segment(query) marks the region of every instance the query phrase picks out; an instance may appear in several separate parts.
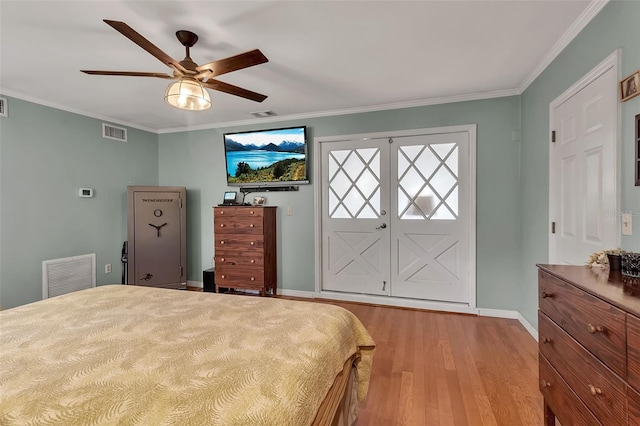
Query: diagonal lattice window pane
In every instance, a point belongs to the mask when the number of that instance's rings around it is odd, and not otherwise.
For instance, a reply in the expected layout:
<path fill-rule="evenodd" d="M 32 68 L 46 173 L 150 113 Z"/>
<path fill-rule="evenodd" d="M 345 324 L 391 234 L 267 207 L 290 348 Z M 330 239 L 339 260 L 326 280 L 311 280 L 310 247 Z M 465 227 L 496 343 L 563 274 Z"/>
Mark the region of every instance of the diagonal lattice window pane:
<path fill-rule="evenodd" d="M 431 149 L 439 156 L 441 160 L 444 160 L 449 153 L 456 147 L 456 144 L 452 143 L 447 143 L 445 144 L 436 144 L 430 145 Z"/>
<path fill-rule="evenodd" d="M 343 167 L 346 172 L 351 179 L 352 180 L 356 180 L 358 176 L 362 171 L 365 166 L 365 164 L 359 156 L 353 151 L 345 162 Z"/>
<path fill-rule="evenodd" d="M 445 167 L 441 167 L 430 180 L 429 183 L 431 185 L 441 198 L 444 198 L 457 182 L 457 180 Z"/>
<path fill-rule="evenodd" d="M 352 184 L 351 180 L 347 177 L 343 170 L 337 172 L 335 177 L 331 180 L 330 184 L 330 188 L 335 192 L 338 197 L 342 198 L 350 188 Z"/>
<path fill-rule="evenodd" d="M 400 147 L 398 151 L 398 213 L 400 219 L 418 219 L 453 220 L 457 218 L 458 210 L 458 148 L 456 143 L 446 143 L 448 144 L 418 145 Z"/>
<path fill-rule="evenodd" d="M 366 169 L 358 179 L 356 184 L 362 193 L 368 198 L 379 185 L 379 183 L 375 176 L 374 177 L 370 170 Z"/>
<path fill-rule="evenodd" d="M 434 172 L 441 162 L 434 154 L 431 150 L 425 149 L 420 156 L 416 159 L 415 163 L 415 167 L 428 179 Z"/>
<path fill-rule="evenodd" d="M 447 159 L 445 163 L 449 168 L 456 178 L 458 174 L 458 149 L 456 145 L 456 147 L 452 153 Z"/>
<path fill-rule="evenodd" d="M 334 159 L 333 166 L 330 162 L 329 201 L 329 218 L 378 218 L 380 213 L 380 153 L 378 148 L 363 148 L 351 150 L 339 150 L 330 152 L 330 158 Z"/>

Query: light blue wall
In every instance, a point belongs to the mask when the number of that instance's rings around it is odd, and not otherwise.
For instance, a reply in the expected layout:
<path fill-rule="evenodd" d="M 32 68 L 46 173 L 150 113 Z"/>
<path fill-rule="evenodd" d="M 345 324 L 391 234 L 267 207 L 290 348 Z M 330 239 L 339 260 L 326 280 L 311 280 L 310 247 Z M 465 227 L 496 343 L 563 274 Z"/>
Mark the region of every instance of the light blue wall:
<path fill-rule="evenodd" d="M 100 121 L 10 98 L 10 119 L 0 119 L 0 224 L 0 304 L 9 307 L 40 299 L 40 261 L 95 251 L 98 255 L 98 283 L 119 281 L 119 249 L 126 236 L 126 185 L 179 185 L 188 187 L 189 280 L 201 280 L 201 271 L 212 266 L 212 210 L 225 190 L 222 132 L 249 129 L 241 127 L 155 135 L 129 128 L 129 143 L 122 144 L 100 138 Z M 307 124 L 312 137 L 478 123 L 477 186 L 477 263 L 478 307 L 521 311 L 530 323 L 537 325 L 537 285 L 535 263 L 548 261 L 548 104 L 617 48 L 622 48 L 622 77 L 640 68 L 639 29 L 640 3 L 613 0 L 520 96 L 434 106 L 271 123 L 250 128 L 281 127 Z M 314 290 L 314 206 L 313 185 L 306 185 L 299 192 L 267 193 L 268 204 L 278 205 L 279 284 L 282 289 Z M 622 209 L 640 217 L 640 188 L 633 186 L 633 116 L 640 112 L 640 96 L 621 105 L 622 135 Z M 79 185 L 96 188 L 96 199 L 80 199 L 75 195 Z M 623 237 L 623 248 L 640 251 L 638 231 L 633 237 Z M 103 264 L 113 263 L 115 273 L 103 275 Z M 522 142 L 512 142 L 512 132 L 522 129 Z M 291 206 L 294 215 L 282 214 Z"/>
<path fill-rule="evenodd" d="M 487 100 L 292 121 L 281 121 L 251 128 L 267 128 L 307 125 L 311 140 L 315 137 L 468 124 L 478 124 L 477 170 L 477 265 L 478 307 L 516 310 L 519 301 L 518 286 L 520 233 L 519 180 L 520 143 L 511 141 L 513 132 L 520 130 L 520 100 L 518 96 Z M 231 129 L 216 129 L 159 135 L 159 185 L 185 185 L 188 189 L 188 220 L 189 280 L 201 280 L 201 270 L 211 267 L 213 252 L 212 207 L 219 203 L 226 188 L 223 142 L 222 134 L 228 131 L 242 131 L 249 127 L 238 127 Z M 314 291 L 315 258 L 314 244 L 314 196 L 313 185 L 303 185 L 298 192 L 266 192 L 268 205 L 278 205 L 278 238 L 279 286 L 286 289 Z M 293 216 L 286 216 L 286 207 L 292 207 Z"/>
<path fill-rule="evenodd" d="M 622 78 L 640 68 L 640 49 L 638 45 L 640 38 L 640 1 L 616 1 L 609 3 L 535 81 L 527 89 L 522 96 L 523 137 L 522 148 L 522 185 L 521 189 L 522 221 L 521 297 L 520 311 L 530 323 L 537 327 L 537 275 L 535 263 L 548 263 L 548 225 L 549 153 L 548 141 L 549 129 L 549 104 L 562 93 L 618 48 L 622 49 Z M 640 96 L 621 105 L 622 127 L 620 146 L 621 150 L 621 210 L 633 212 L 635 224 L 634 237 L 622 236 L 622 248 L 633 251 L 640 251 L 640 187 L 634 187 L 633 159 L 635 155 L 633 143 L 634 135 L 634 116 L 640 113 Z"/>
<path fill-rule="evenodd" d="M 2 228 L 0 243 L 0 305 L 7 308 L 39 300 L 42 296 L 41 264 L 43 260 L 95 253 L 97 258 L 97 284 L 119 283 L 121 279 L 120 256 L 121 243 L 126 239 L 126 185 L 158 185 L 158 150 L 156 134 L 128 128 L 128 143 L 102 139 L 102 121 L 12 98 L 8 98 L 9 118 L 0 118 L 0 220 Z M 95 198 L 78 198 L 78 187 L 94 188 Z M 113 264 L 113 272 L 105 275 L 103 266 L 108 263 Z"/>

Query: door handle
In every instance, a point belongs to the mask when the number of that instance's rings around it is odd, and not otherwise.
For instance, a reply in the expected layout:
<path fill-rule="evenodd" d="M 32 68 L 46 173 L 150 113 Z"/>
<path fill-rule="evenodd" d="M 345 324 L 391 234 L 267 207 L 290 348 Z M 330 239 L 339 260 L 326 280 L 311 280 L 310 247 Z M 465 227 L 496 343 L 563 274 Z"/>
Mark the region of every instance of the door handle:
<path fill-rule="evenodd" d="M 386 223 L 382 223 L 380 226 L 376 227 L 377 230 L 384 229 L 387 227 Z"/>

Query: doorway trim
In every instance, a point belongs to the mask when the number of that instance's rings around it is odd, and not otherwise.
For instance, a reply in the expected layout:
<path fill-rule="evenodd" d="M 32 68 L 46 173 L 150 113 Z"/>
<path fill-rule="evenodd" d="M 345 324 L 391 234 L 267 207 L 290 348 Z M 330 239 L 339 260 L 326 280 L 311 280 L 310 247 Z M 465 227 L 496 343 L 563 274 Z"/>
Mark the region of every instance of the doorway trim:
<path fill-rule="evenodd" d="M 549 152 L 548 156 L 549 172 L 549 177 L 548 198 L 549 202 L 547 228 L 549 233 L 548 254 L 548 261 L 551 263 L 556 256 L 556 248 L 551 233 L 552 212 L 557 211 L 558 207 L 554 201 L 551 190 L 551 184 L 554 178 L 551 165 L 552 157 L 552 135 L 551 131 L 556 128 L 555 117 L 555 110 L 562 104 L 592 83 L 612 68 L 616 77 L 616 81 L 620 81 L 621 49 L 616 49 L 606 58 L 556 98 L 549 105 L 549 131 L 548 140 Z M 616 206 L 614 214 L 616 214 L 616 229 L 620 230 L 621 220 L 619 213 L 621 204 L 620 194 L 621 180 L 621 158 L 620 154 L 621 126 L 621 104 L 617 101 L 615 130 L 616 134 L 616 162 L 614 171 L 616 178 L 616 186 L 615 190 Z M 621 232 L 617 231 L 616 235 L 617 248 L 621 243 Z"/>
<path fill-rule="evenodd" d="M 314 185 L 315 269 L 315 297 L 328 299 L 422 309 L 437 310 L 452 312 L 477 314 L 476 253 L 476 196 L 477 124 L 468 124 L 442 127 L 389 131 L 340 135 L 324 137 L 314 137 L 313 153 L 314 157 Z M 469 135 L 469 175 L 471 179 L 469 186 L 469 222 L 470 239 L 469 244 L 469 303 L 442 302 L 395 297 L 345 293 L 322 290 L 322 183 L 322 157 L 321 144 L 327 142 L 333 142 L 363 140 L 377 138 L 392 138 L 466 131 Z"/>

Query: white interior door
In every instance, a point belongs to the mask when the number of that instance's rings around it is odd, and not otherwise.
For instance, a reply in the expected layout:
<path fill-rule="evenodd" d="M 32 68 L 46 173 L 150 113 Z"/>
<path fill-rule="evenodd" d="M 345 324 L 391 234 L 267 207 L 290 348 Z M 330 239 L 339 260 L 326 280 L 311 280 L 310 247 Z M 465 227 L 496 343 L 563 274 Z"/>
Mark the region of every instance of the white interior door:
<path fill-rule="evenodd" d="M 397 178 L 392 186 L 397 193 L 392 205 L 391 236 L 391 268 L 392 296 L 465 303 L 470 299 L 470 210 L 469 132 L 455 132 L 394 138 L 391 151 L 391 161 L 394 166 L 393 176 Z"/>
<path fill-rule="evenodd" d="M 475 179 L 472 144 L 475 140 L 475 126 L 460 126 L 455 128 L 427 129 L 417 135 L 406 132 L 391 138 L 372 135 L 358 139 L 321 142 L 321 227 L 322 243 L 321 290 L 461 303 L 475 306 L 474 260 L 475 256 Z"/>
<path fill-rule="evenodd" d="M 322 157 L 322 187 L 323 199 L 322 203 L 323 255 L 323 289 L 344 292 L 384 295 L 389 295 L 389 260 L 388 191 L 388 144 L 387 139 L 332 142 L 323 144 Z"/>
<path fill-rule="evenodd" d="M 619 243 L 617 208 L 617 145 L 616 141 L 617 109 L 617 73 L 615 67 L 611 66 L 568 97 L 551 105 L 551 119 L 556 141 L 551 143 L 550 152 L 550 217 L 551 221 L 550 262 L 565 264 L 584 264 L 591 253 L 617 247 Z"/>

